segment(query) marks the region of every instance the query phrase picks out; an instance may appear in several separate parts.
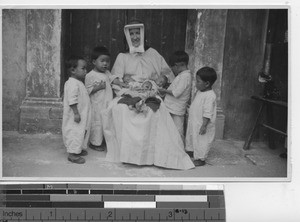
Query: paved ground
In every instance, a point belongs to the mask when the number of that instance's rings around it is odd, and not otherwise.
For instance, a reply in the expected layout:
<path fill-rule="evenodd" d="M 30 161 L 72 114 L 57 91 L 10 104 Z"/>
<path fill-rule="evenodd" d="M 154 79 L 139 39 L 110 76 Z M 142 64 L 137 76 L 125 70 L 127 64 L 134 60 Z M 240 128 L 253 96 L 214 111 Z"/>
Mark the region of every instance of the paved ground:
<path fill-rule="evenodd" d="M 88 177 L 94 180 L 104 177 L 106 181 L 127 179 L 132 181 L 138 178 L 142 178 L 146 181 L 155 179 L 171 181 L 181 180 L 180 178 L 184 177 L 186 181 L 203 181 L 208 180 L 212 181 L 217 180 L 219 181 L 242 180 L 256 179 L 261 180 L 262 177 L 269 179 L 281 180 L 287 177 L 287 160 L 279 157 L 280 153 L 284 152 L 284 148 L 270 149 L 263 143 L 252 143 L 251 149 L 245 152 L 242 148 L 244 141 L 239 141 L 221 140 L 215 141 L 214 146 L 211 150 L 207 161 L 207 165 L 186 171 L 165 169 L 154 166 L 137 166 L 129 164 L 115 163 L 105 162 L 105 152 L 99 152 L 88 149 L 89 154 L 86 158 L 86 163 L 82 165 L 75 164 L 67 161 L 67 154 L 62 143 L 62 139 L 60 135 L 46 134 L 20 134 L 17 132 L 7 131 L 3 131 L 2 162 L 3 177 L 27 177 L 56 177 L 61 180 L 68 178 L 73 178 L 77 181 L 79 177 Z"/>

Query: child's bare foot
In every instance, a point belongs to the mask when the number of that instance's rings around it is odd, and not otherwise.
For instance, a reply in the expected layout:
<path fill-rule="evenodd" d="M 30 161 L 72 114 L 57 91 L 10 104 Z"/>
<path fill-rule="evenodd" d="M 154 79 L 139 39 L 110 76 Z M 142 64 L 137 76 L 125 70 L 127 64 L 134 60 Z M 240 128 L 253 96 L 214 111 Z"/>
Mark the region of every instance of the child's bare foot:
<path fill-rule="evenodd" d="M 73 163 L 82 164 L 86 163 L 85 162 L 85 159 L 80 156 L 78 155 L 80 154 L 74 154 L 70 153 L 68 156 L 68 160 Z"/>
<path fill-rule="evenodd" d="M 82 150 L 81 153 L 75 155 L 82 156 L 87 156 L 88 154 L 88 152 L 86 150 Z"/>
<path fill-rule="evenodd" d="M 197 166 L 202 166 L 206 164 L 205 161 L 198 159 L 197 159 L 193 161 L 194 165 Z"/>
<path fill-rule="evenodd" d="M 105 146 L 103 144 L 99 146 L 96 146 L 90 143 L 89 146 L 91 149 L 101 152 L 105 151 Z"/>

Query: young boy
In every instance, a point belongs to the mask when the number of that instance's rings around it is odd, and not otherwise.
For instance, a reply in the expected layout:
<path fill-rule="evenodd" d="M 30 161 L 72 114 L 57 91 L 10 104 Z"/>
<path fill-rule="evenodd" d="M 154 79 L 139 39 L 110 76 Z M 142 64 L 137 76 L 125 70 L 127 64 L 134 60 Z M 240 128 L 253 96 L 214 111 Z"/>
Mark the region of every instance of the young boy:
<path fill-rule="evenodd" d="M 91 57 L 94 69 L 86 75 L 85 84 L 88 92 L 90 96 L 92 109 L 92 117 L 91 130 L 89 142 L 89 146 L 93 149 L 99 151 L 105 151 L 105 144 L 103 136 L 103 127 L 101 115 L 101 112 L 108 107 L 109 102 L 113 99 L 113 94 L 111 86 L 111 73 L 109 72 L 110 62 L 110 55 L 106 47 L 94 47 Z"/>
<path fill-rule="evenodd" d="M 216 96 L 213 90 L 212 91 L 212 86 L 217 79 L 217 75 L 214 69 L 209 67 L 203 67 L 197 71 L 196 76 L 196 84 L 197 92 L 195 97 L 190 107 L 186 139 L 186 151 L 194 153 L 194 166 L 201 166 L 205 165 L 205 160 L 211 147 L 215 134 L 216 108 Z"/>
<path fill-rule="evenodd" d="M 192 85 L 192 77 L 190 71 L 188 68 L 189 57 L 187 53 L 183 51 L 177 51 L 173 53 L 170 59 L 170 65 L 173 72 L 176 77 L 171 84 L 167 89 L 159 88 L 159 93 L 166 93 L 165 97 L 164 102 L 173 119 L 174 122 L 180 134 L 183 141 L 184 141 L 184 119 L 187 107 L 188 102 L 190 98 L 191 91 Z"/>
<path fill-rule="evenodd" d="M 84 79 L 86 75 L 86 61 L 81 57 L 73 56 L 69 58 L 66 64 L 68 73 L 70 77 L 66 82 L 64 86 L 63 114 L 62 133 L 63 137 L 63 141 L 68 153 L 68 160 L 74 163 L 81 164 L 85 163 L 85 159 L 81 156 L 87 156 L 87 151 L 85 150 L 87 147 L 89 132 L 91 117 L 90 101 L 88 93 L 83 83 Z"/>

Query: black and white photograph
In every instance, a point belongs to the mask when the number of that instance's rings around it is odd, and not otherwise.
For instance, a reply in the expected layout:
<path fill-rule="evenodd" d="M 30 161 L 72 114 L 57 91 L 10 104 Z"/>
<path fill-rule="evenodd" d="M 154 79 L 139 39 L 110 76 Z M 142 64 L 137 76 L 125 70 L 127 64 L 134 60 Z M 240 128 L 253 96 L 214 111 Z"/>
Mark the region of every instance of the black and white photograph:
<path fill-rule="evenodd" d="M 89 178 L 93 180 L 137 179 L 171 181 L 175 180 L 202 181 L 256 180 L 261 181 L 290 181 L 289 118 L 288 114 L 289 86 L 289 19 L 290 9 L 286 7 L 228 8 L 175 7 L 149 8 L 86 7 L 80 8 L 4 8 L 2 15 L 2 176 L 9 179 L 32 178 Z"/>

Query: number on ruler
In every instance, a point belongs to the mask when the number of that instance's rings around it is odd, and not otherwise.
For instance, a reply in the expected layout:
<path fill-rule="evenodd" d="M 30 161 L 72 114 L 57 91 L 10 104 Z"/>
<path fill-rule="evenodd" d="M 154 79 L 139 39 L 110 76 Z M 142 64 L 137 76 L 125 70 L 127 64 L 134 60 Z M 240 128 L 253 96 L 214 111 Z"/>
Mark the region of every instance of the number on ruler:
<path fill-rule="evenodd" d="M 108 218 L 112 217 L 112 211 L 108 211 L 107 219 L 110 219 Z"/>

